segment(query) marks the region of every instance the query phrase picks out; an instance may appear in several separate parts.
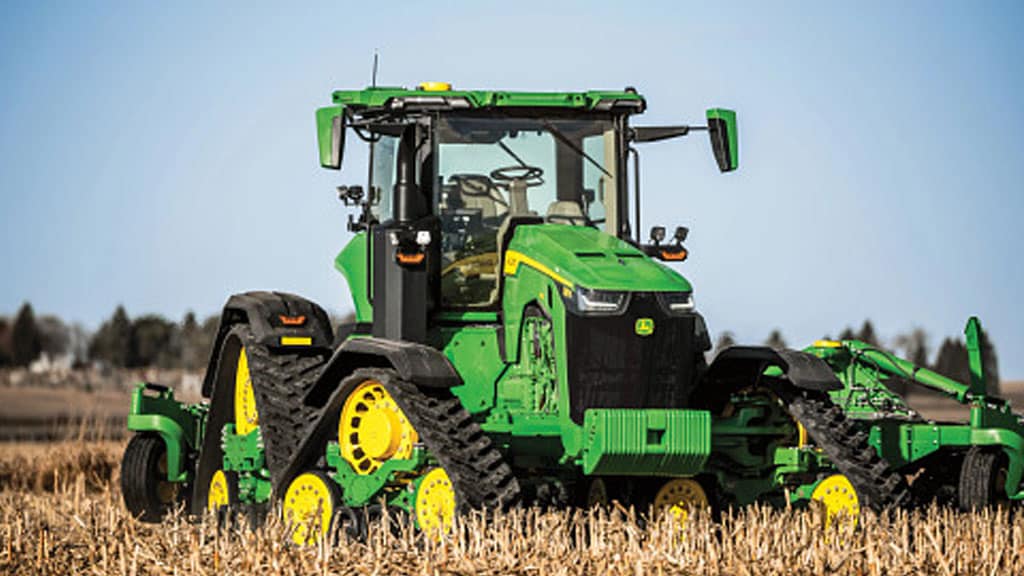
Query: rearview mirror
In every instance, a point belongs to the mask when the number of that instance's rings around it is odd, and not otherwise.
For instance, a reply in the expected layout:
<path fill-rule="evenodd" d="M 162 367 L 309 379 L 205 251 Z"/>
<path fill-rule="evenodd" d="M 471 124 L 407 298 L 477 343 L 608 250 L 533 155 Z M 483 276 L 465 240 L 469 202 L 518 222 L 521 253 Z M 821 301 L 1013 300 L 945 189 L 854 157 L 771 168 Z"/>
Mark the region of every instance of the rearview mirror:
<path fill-rule="evenodd" d="M 707 110 L 706 115 L 708 123 L 708 127 L 712 148 L 716 161 L 721 172 L 729 172 L 735 170 L 738 166 L 738 137 L 735 111 L 726 109 L 716 108 Z"/>
<path fill-rule="evenodd" d="M 345 137 L 346 119 L 344 106 L 332 106 L 318 109 L 316 113 L 317 129 L 320 163 L 323 168 L 340 169 L 343 156 Z"/>

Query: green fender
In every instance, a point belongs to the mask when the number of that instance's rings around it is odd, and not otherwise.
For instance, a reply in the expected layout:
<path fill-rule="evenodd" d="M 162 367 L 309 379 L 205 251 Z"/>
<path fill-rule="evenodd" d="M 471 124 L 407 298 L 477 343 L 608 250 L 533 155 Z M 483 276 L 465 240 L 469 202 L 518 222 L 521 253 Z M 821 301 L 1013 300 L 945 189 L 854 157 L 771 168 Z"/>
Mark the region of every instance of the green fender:
<path fill-rule="evenodd" d="M 127 429 L 137 433 L 154 433 L 159 435 L 165 443 L 167 454 L 167 480 L 171 482 L 183 482 L 189 479 L 189 472 L 185 467 L 186 456 L 194 450 L 202 433 L 203 411 L 195 407 L 191 409 L 174 399 L 173 391 L 165 387 L 149 383 L 138 383 L 132 393 L 130 410 L 127 420 Z"/>
<path fill-rule="evenodd" d="M 1007 456 L 1008 463 L 1005 487 L 1007 495 L 1013 500 L 1024 499 L 1024 490 L 1021 490 L 1021 481 L 1024 471 L 1024 438 L 1012 430 L 993 428 L 986 429 L 972 429 L 970 436 L 971 445 L 993 446 L 1001 448 Z"/>

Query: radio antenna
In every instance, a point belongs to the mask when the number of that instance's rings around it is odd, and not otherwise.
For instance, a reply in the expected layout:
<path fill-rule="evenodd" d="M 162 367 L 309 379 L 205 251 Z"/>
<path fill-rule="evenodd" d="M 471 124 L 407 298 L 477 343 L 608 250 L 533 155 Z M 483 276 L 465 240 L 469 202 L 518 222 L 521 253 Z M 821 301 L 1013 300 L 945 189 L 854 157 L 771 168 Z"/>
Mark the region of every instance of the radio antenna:
<path fill-rule="evenodd" d="M 375 88 L 376 86 L 378 66 L 378 53 L 375 48 L 373 60 L 372 77 L 372 87 Z"/>

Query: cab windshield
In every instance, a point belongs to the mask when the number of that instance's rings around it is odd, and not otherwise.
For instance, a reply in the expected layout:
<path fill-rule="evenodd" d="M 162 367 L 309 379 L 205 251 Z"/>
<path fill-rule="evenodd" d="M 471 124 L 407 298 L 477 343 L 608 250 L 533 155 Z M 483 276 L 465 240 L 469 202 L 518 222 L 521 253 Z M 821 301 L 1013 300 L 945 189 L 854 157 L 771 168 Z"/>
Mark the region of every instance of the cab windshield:
<path fill-rule="evenodd" d="M 609 119 L 577 119 L 494 117 L 442 117 L 437 123 L 437 170 L 439 186 L 435 188 L 435 200 L 444 231 L 443 246 L 442 297 L 449 307 L 477 307 L 493 305 L 497 299 L 499 274 L 498 261 L 500 231 L 511 217 L 531 217 L 552 224 L 596 227 L 614 235 L 618 230 L 617 189 L 617 157 L 615 124 Z"/>

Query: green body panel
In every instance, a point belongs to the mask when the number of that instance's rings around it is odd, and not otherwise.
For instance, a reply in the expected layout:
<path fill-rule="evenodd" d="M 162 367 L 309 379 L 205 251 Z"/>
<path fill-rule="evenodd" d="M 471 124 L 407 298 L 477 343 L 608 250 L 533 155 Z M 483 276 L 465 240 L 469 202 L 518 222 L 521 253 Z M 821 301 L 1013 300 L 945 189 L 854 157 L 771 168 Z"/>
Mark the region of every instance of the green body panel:
<path fill-rule="evenodd" d="M 498 325 L 471 325 L 460 328 L 442 329 L 442 334 L 446 343 L 443 350 L 445 354 L 458 371 L 464 383 L 452 390 L 470 413 L 478 413 L 489 409 L 494 406 L 495 392 L 495 383 L 507 366 L 501 359 L 501 355 L 498 345 Z"/>
<path fill-rule="evenodd" d="M 391 459 L 385 462 L 376 470 L 369 474 L 359 475 L 341 455 L 338 442 L 332 442 L 327 445 L 326 458 L 327 466 L 333 470 L 332 477 L 342 488 L 342 495 L 346 505 L 355 507 L 369 504 L 387 487 L 392 484 L 391 494 L 392 498 L 400 488 L 396 489 L 393 485 L 398 475 L 410 475 L 423 467 L 427 460 L 425 452 L 419 448 L 414 448 L 410 459 Z"/>
<path fill-rule="evenodd" d="M 579 109 L 587 110 L 599 108 L 602 103 L 635 102 L 642 106 L 644 101 L 642 96 L 633 92 L 617 91 L 553 92 L 476 91 L 462 91 L 458 90 L 436 91 L 411 90 L 398 87 L 371 87 L 363 90 L 343 91 L 334 91 L 333 98 L 335 103 L 354 107 L 376 108 L 389 105 L 393 99 L 410 98 L 462 98 L 470 108 L 490 108 L 537 107 Z"/>
<path fill-rule="evenodd" d="M 583 474 L 609 475 L 668 476 L 689 476 L 702 471 L 711 450 L 711 418 L 709 412 L 694 410 L 667 410 L 591 409 L 586 411 L 584 418 L 584 447 L 582 453 Z"/>
<path fill-rule="evenodd" d="M 518 227 L 508 248 L 539 262 L 570 283 L 570 287 L 578 285 L 590 289 L 632 291 L 691 291 L 692 287 L 683 277 L 667 266 L 648 257 L 635 247 L 615 237 L 592 228 L 549 224 Z M 525 266 L 529 267 L 528 262 L 519 266 L 520 270 Z"/>
<path fill-rule="evenodd" d="M 354 236 L 335 258 L 335 267 L 345 278 L 349 288 L 355 310 L 357 322 L 372 322 L 373 314 L 368 291 L 370 255 L 369 248 L 368 233 L 359 233 Z"/>
<path fill-rule="evenodd" d="M 175 400 L 173 391 L 169 389 L 157 392 L 147 388 L 146 383 L 138 383 L 132 393 L 129 414 L 127 420 L 127 429 L 136 432 L 150 432 L 158 434 L 164 441 L 167 452 L 167 466 L 168 482 L 182 482 L 188 480 L 189 472 L 184 465 L 187 454 L 198 446 L 198 442 L 202 438 L 206 409 L 204 405 L 187 406 Z"/>

